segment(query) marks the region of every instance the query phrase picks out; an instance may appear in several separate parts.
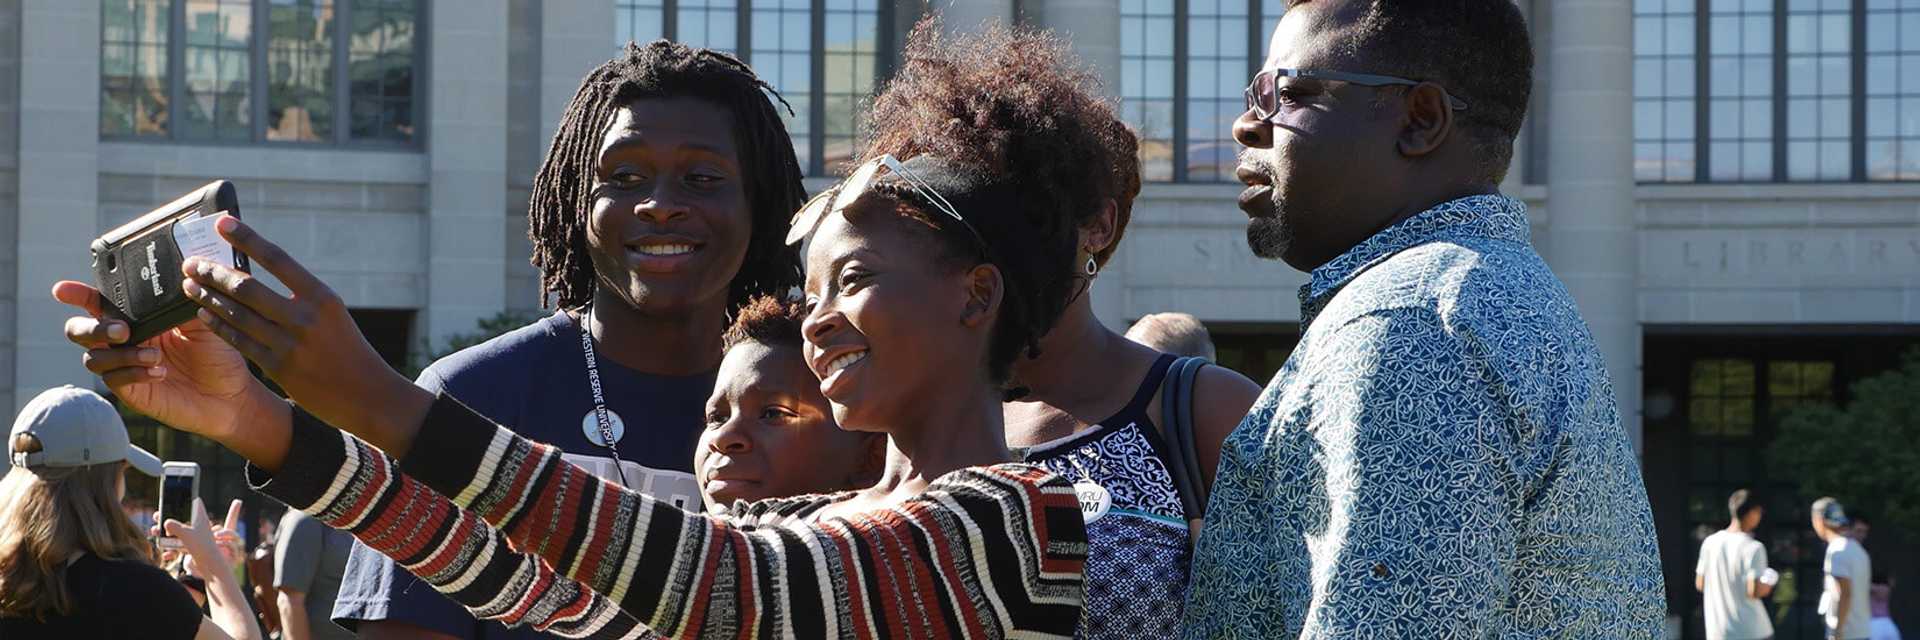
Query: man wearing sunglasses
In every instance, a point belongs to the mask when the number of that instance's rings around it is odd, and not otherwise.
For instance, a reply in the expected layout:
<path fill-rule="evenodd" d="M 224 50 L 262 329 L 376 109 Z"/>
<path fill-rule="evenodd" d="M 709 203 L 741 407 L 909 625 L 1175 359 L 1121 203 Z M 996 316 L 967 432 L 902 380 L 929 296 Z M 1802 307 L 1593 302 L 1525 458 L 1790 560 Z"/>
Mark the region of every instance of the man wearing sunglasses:
<path fill-rule="evenodd" d="M 1311 273 L 1300 293 L 1302 340 L 1245 421 L 1226 441 L 1194 565 L 1184 624 L 1187 638 L 1397 637 L 1404 638 L 1650 638 L 1664 633 L 1664 591 L 1652 521 L 1635 454 L 1620 421 L 1602 358 L 1570 295 L 1530 245 L 1525 205 L 1498 193 L 1530 95 L 1532 57 L 1527 25 L 1511 0 L 1295 0 L 1280 22 L 1233 133 L 1244 147 L 1237 175 L 1249 186 L 1240 199 L 1253 252 Z"/>

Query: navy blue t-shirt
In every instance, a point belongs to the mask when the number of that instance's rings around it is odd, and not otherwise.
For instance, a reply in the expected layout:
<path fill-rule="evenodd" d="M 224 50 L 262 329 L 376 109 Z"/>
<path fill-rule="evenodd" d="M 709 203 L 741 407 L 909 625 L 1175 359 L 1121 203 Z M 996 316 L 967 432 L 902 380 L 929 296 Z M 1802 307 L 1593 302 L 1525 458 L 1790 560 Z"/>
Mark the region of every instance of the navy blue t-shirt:
<path fill-rule="evenodd" d="M 420 375 L 419 386 L 454 397 L 490 419 L 530 439 L 554 445 L 566 452 L 565 459 L 617 483 L 608 448 L 602 447 L 577 322 L 562 312 L 439 360 Z M 703 503 L 692 471 L 692 454 L 704 425 L 704 404 L 714 385 L 714 373 L 679 378 L 646 374 L 621 366 L 597 350 L 597 364 L 629 487 L 693 510 Z M 352 630 L 361 621 L 394 620 L 462 638 L 479 639 L 552 637 L 527 629 L 509 630 L 497 622 L 478 622 L 469 612 L 405 571 L 390 559 L 355 542 L 333 610 L 333 620 Z M 415 445 L 432 448 L 429 441 Z"/>

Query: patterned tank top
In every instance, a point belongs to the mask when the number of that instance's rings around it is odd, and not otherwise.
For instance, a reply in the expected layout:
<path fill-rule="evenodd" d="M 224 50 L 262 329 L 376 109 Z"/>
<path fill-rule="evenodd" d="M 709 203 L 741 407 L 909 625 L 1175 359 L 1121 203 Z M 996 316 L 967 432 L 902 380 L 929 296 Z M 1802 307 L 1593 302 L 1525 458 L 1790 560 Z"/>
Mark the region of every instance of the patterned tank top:
<path fill-rule="evenodd" d="M 1163 354 L 1152 366 L 1131 401 L 1119 413 L 1083 431 L 1025 449 L 1024 456 L 1028 463 L 1041 465 L 1075 483 L 1084 505 L 1093 503 L 1087 521 L 1088 555 L 1085 567 L 1085 606 L 1077 637 L 1087 639 L 1169 637 L 1177 636 L 1188 582 L 1190 557 L 1189 533 L 1177 487 L 1165 461 L 1166 447 L 1147 410 L 1176 356 Z"/>

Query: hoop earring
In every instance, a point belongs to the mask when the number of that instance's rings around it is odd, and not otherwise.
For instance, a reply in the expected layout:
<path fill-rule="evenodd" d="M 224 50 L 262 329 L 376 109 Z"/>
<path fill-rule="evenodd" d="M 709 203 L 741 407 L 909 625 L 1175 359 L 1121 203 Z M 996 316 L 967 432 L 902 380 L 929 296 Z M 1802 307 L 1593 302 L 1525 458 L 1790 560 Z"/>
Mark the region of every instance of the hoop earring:
<path fill-rule="evenodd" d="M 1084 273 L 1087 278 L 1094 278 L 1098 276 L 1099 266 L 1093 256 L 1089 255 L 1084 265 Z"/>

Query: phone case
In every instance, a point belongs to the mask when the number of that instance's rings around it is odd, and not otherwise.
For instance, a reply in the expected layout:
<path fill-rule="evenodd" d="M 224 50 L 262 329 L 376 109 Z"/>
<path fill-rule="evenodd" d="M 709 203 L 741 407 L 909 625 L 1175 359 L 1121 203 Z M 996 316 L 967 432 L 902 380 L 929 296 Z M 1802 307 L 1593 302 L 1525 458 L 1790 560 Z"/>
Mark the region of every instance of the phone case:
<path fill-rule="evenodd" d="M 181 289 L 180 268 L 186 256 L 175 232 L 176 226 L 184 222 L 221 213 L 240 216 L 235 187 L 228 180 L 217 180 L 106 233 L 93 241 L 90 246 L 96 283 L 107 303 L 104 310 L 109 316 L 128 322 L 131 329 L 129 344 L 136 344 L 181 324 L 193 317 L 198 307 Z M 246 256 L 237 251 L 230 251 L 230 265 L 243 271 L 248 269 Z"/>

